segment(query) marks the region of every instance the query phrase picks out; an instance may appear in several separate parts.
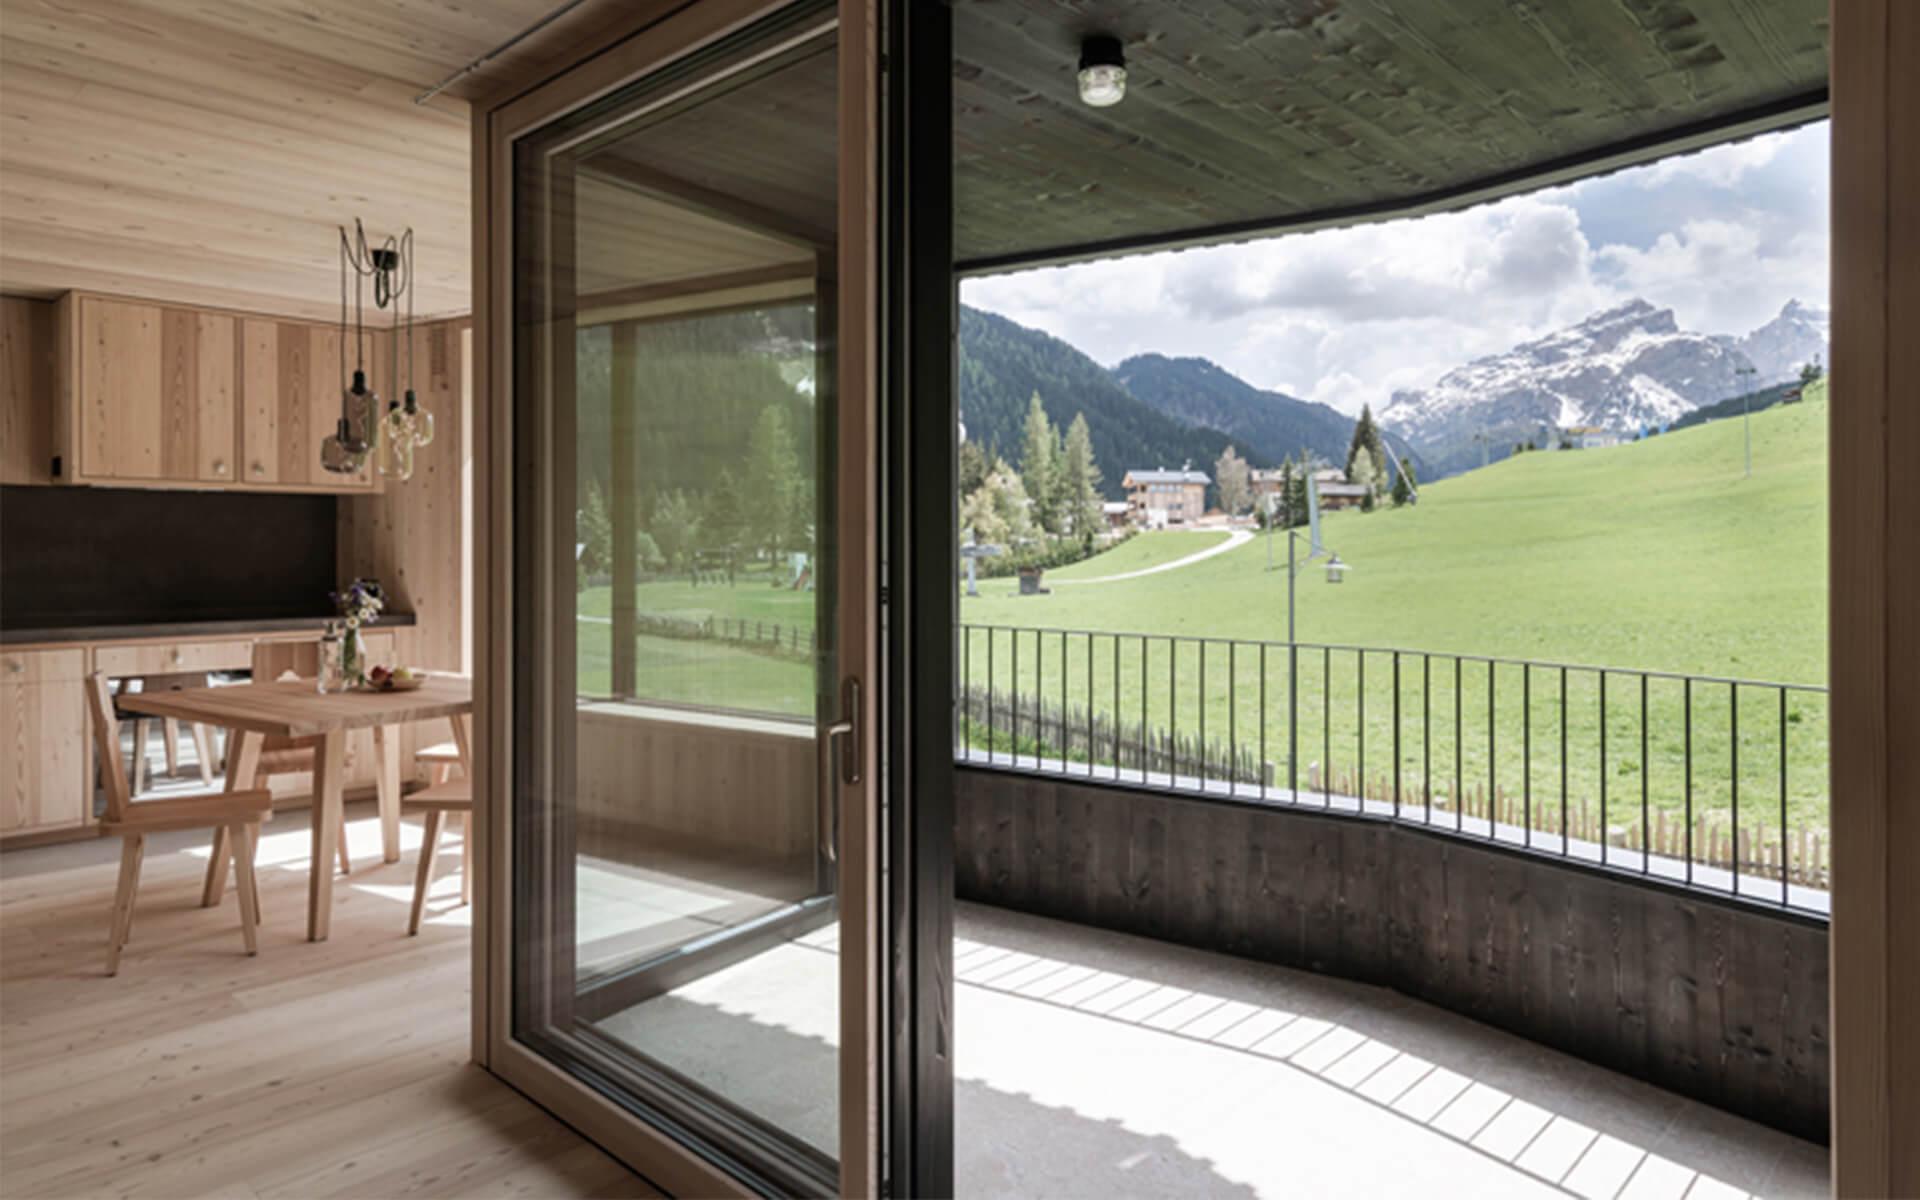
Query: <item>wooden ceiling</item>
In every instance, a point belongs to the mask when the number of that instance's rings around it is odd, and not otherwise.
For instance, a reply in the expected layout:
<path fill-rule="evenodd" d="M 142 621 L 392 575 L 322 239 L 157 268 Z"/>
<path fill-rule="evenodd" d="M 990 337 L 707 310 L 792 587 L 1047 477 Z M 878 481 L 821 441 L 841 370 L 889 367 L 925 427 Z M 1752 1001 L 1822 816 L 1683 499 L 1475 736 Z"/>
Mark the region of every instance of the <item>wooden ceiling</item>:
<path fill-rule="evenodd" d="M 558 7 L 554 0 L 0 0 L 0 292 L 46 296 L 77 288 L 314 317 L 338 314 L 337 226 L 361 217 L 372 236 L 414 226 L 421 315 L 469 309 L 469 137 L 465 99 L 597 19 L 592 3 L 425 106 L 414 97 Z"/>
<path fill-rule="evenodd" d="M 1584 0 L 1549 3 L 1467 0 L 975 0 L 955 4 L 956 254 L 974 271 L 1115 252 L 1151 239 L 1166 244 L 1456 204 L 1743 130 L 1804 120 L 1824 111 L 1828 0 Z M 1126 99 L 1109 109 L 1091 109 L 1077 100 L 1075 70 L 1081 38 L 1098 32 L 1123 38 L 1129 75 Z"/>

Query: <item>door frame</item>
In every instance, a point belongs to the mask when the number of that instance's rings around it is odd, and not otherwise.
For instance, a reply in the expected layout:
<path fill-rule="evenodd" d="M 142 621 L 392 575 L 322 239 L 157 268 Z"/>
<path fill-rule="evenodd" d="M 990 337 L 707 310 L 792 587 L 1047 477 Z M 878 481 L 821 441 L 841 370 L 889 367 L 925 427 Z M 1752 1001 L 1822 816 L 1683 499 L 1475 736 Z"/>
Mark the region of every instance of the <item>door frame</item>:
<path fill-rule="evenodd" d="M 789 0 L 705 0 L 689 5 L 657 0 L 623 19 L 611 45 L 607 34 L 472 107 L 475 464 L 473 568 L 476 628 L 487 632 L 475 656 L 475 869 L 479 886 L 473 916 L 472 1054 L 475 1062 L 549 1109 L 656 1185 L 675 1195 L 745 1195 L 748 1185 L 529 1050 L 512 1036 L 512 901 L 516 888 L 508 838 L 493 834 L 511 827 L 513 655 L 508 633 L 513 624 L 513 311 L 512 148 L 516 138 L 789 7 Z M 838 468 L 839 673 L 872 689 L 879 667 L 879 299 L 877 198 L 879 177 L 879 0 L 838 0 L 838 58 L 842 94 L 864 97 L 839 113 L 840 224 L 865 236 L 841 238 L 837 249 L 840 419 L 836 424 Z M 880 705 L 866 704 L 855 718 L 860 784 L 840 783 L 841 945 L 866 946 L 864 955 L 841 954 L 841 1195 L 878 1195 L 882 1178 L 882 969 Z"/>

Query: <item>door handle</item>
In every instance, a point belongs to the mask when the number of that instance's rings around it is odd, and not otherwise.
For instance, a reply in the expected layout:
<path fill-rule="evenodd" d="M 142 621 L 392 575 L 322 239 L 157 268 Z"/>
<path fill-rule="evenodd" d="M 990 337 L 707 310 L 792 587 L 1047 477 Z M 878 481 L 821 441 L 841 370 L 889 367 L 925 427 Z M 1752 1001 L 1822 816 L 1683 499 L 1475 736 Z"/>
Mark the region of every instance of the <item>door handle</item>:
<path fill-rule="evenodd" d="M 840 821 L 840 786 L 860 783 L 860 688 L 857 678 L 847 677 L 842 686 L 842 717 L 825 728 L 819 740 L 825 803 L 820 806 L 822 822 L 821 844 L 828 862 L 837 862 Z M 832 766 L 835 750 L 843 743 L 837 780 Z"/>

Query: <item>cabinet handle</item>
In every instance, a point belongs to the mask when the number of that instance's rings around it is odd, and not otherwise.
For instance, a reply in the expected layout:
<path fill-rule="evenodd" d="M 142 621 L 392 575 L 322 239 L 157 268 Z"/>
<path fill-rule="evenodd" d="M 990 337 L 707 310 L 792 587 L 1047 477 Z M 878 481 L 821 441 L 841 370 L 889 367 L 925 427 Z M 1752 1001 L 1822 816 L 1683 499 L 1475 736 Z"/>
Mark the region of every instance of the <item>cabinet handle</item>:
<path fill-rule="evenodd" d="M 23 673 L 24 667 L 23 663 L 19 660 L 9 659 L 7 662 L 7 668 L 10 673 L 15 674 Z"/>
<path fill-rule="evenodd" d="M 215 459 L 211 465 L 215 474 L 225 475 L 227 471 L 226 465 L 222 459 Z"/>
<path fill-rule="evenodd" d="M 252 474 L 258 476 L 264 474 L 264 467 L 259 461 L 252 463 L 250 469 Z"/>

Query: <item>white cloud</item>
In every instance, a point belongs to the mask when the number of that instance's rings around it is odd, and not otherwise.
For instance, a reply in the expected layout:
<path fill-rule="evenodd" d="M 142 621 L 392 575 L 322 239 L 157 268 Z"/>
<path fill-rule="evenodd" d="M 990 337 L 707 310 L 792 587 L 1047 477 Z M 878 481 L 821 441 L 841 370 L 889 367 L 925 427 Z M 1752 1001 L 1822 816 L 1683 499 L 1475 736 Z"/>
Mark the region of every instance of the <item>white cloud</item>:
<path fill-rule="evenodd" d="M 1825 179 L 1808 177 L 1814 132 L 1803 130 L 1710 150 L 1621 174 L 1453 213 L 1198 249 L 1137 256 L 965 281 L 962 299 L 1062 337 L 1107 365 L 1142 352 L 1205 356 L 1256 384 L 1356 412 L 1364 402 L 1380 408 L 1394 388 L 1422 386 L 1470 358 L 1497 352 L 1635 296 L 1674 310 L 1683 328 L 1740 334 L 1768 319 L 1791 297 L 1824 305 L 1826 293 Z M 1617 231 L 1618 240 L 1597 238 L 1595 226 Z M 1820 192 L 1810 209 L 1805 198 L 1809 186 Z"/>

